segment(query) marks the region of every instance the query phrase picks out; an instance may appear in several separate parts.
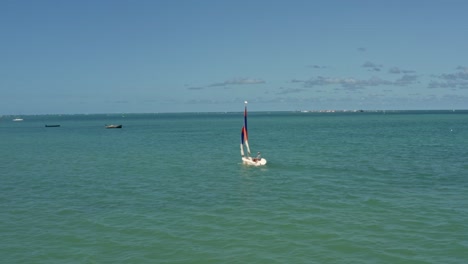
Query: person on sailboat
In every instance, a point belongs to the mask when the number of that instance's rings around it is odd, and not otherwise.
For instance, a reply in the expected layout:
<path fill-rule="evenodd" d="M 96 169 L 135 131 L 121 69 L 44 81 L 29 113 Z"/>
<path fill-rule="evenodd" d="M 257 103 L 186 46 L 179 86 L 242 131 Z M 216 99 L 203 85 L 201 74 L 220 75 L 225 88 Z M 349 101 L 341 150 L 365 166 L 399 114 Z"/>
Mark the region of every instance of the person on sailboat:
<path fill-rule="evenodd" d="M 261 159 L 261 153 L 259 152 L 258 151 L 257 156 L 256 158 L 253 158 L 253 161 L 260 161 Z"/>

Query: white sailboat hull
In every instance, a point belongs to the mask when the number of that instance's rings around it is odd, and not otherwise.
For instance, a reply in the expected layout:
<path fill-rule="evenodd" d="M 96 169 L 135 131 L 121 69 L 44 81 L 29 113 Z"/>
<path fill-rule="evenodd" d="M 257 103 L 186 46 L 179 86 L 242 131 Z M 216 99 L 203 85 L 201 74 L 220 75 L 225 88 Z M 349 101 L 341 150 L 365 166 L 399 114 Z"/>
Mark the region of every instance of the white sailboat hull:
<path fill-rule="evenodd" d="M 262 158 L 259 160 L 255 159 L 251 157 L 242 157 L 243 164 L 255 166 L 259 166 L 266 165 L 267 161 L 266 159 Z"/>

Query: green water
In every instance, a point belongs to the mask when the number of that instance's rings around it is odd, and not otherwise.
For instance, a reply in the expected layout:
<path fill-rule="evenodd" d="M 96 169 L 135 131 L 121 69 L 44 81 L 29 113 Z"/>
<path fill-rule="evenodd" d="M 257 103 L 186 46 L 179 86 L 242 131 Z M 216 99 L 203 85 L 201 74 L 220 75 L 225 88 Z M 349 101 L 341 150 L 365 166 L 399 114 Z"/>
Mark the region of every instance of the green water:
<path fill-rule="evenodd" d="M 332 113 L 249 113 L 249 139 L 253 153 L 260 150 L 269 163 L 264 167 L 247 167 L 241 164 L 239 150 L 240 132 L 243 122 L 243 113 L 37 116 L 24 116 L 24 122 L 12 122 L 10 117 L 0 117 L 0 255 L 3 263 L 466 263 L 468 258 L 468 112 Z M 123 129 L 105 129 L 104 124 L 123 124 Z M 44 124 L 61 124 L 59 128 L 45 128 Z"/>

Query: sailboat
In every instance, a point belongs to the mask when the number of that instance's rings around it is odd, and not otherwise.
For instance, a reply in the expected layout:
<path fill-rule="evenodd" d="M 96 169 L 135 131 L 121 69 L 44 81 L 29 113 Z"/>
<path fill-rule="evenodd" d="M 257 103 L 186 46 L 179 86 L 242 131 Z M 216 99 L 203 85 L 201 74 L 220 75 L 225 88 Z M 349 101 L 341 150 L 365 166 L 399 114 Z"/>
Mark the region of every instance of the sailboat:
<path fill-rule="evenodd" d="M 243 164 L 257 166 L 261 166 L 266 164 L 267 163 L 266 159 L 260 157 L 260 153 L 259 151 L 257 157 L 251 157 L 251 154 L 249 145 L 248 140 L 247 119 L 247 101 L 245 101 L 244 118 L 244 126 L 242 127 L 241 134 L 240 152 L 241 154 Z M 246 150 L 246 155 L 244 151 L 244 150 Z"/>

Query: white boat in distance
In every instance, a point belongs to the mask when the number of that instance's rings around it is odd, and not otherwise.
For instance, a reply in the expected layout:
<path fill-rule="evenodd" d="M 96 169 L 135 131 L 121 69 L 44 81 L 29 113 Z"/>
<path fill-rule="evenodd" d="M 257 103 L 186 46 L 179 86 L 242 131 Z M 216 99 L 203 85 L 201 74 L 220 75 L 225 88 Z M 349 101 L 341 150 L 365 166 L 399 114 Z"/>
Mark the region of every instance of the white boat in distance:
<path fill-rule="evenodd" d="M 247 101 L 245 101 L 244 118 L 244 125 L 242 128 L 241 133 L 241 137 L 240 150 L 243 164 L 257 166 L 261 166 L 266 164 L 267 163 L 266 159 L 260 157 L 260 152 L 258 152 L 257 157 L 251 157 L 250 147 L 249 146 L 248 139 L 247 118 Z M 244 148 L 246 149 L 247 155 L 245 155 Z"/>

